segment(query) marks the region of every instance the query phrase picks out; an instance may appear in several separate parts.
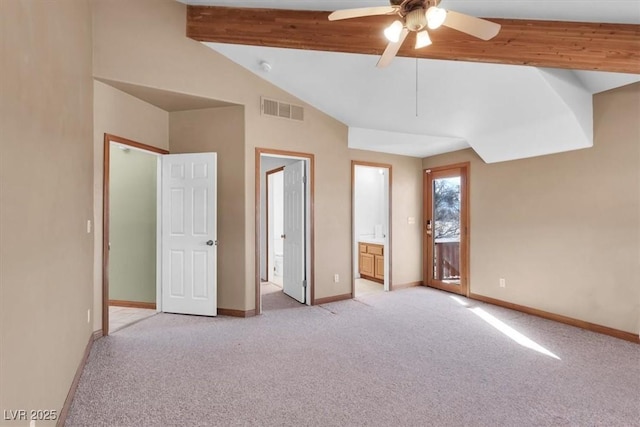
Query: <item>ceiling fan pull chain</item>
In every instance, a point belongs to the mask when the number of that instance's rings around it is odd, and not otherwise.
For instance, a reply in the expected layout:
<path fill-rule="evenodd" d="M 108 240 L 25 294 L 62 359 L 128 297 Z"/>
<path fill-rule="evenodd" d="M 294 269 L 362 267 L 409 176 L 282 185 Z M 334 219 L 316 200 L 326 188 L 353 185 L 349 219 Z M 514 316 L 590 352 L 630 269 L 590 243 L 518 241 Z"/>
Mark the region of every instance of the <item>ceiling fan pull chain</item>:
<path fill-rule="evenodd" d="M 418 117 L 418 57 L 416 57 L 415 60 L 415 90 L 416 88 L 415 101 L 416 117 Z"/>

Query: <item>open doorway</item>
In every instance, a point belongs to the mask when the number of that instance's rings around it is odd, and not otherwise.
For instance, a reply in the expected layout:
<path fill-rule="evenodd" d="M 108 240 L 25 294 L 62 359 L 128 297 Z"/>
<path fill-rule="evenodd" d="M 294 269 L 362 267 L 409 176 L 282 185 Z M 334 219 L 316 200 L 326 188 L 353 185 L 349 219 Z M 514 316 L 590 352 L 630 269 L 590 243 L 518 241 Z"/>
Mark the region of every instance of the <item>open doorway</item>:
<path fill-rule="evenodd" d="M 217 154 L 209 152 L 170 155 L 167 151 L 105 133 L 104 142 L 103 218 L 103 292 L 102 319 L 103 335 L 143 319 L 160 311 L 181 314 L 215 316 L 217 311 Z"/>
<path fill-rule="evenodd" d="M 158 163 L 161 155 L 168 151 L 105 133 L 104 140 L 103 229 L 103 336 L 108 334 L 152 315 L 156 313 L 157 265 L 157 213 Z"/>
<path fill-rule="evenodd" d="M 391 264 L 390 235 L 391 207 L 391 165 L 376 163 L 352 161 L 352 194 L 353 248 L 353 271 L 352 294 L 354 298 L 391 290 L 390 268 Z"/>
<path fill-rule="evenodd" d="M 284 183 L 283 179 L 284 171 L 284 165 L 266 171 L 265 221 L 266 231 L 261 235 L 266 237 L 264 255 L 261 259 L 261 264 L 267 269 L 264 273 L 263 282 L 268 282 L 280 288 L 284 287 L 283 284 L 284 228 Z M 287 164 L 292 163 L 295 159 L 268 158 L 263 159 L 262 169 L 269 169 L 269 164 L 273 162 L 279 163 L 286 160 Z"/>
<path fill-rule="evenodd" d="M 313 156 L 309 154 L 288 152 L 275 150 L 256 149 L 256 204 L 257 208 L 256 228 L 256 314 L 260 314 L 264 310 L 272 310 L 299 307 L 313 304 L 313 210 Z"/>

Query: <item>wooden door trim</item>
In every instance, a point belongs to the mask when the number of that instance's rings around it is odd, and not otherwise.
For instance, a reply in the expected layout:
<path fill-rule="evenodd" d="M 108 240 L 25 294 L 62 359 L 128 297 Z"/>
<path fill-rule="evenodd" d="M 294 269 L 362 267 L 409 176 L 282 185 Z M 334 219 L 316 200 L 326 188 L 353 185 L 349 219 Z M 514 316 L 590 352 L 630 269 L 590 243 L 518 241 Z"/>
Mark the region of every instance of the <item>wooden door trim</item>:
<path fill-rule="evenodd" d="M 386 163 L 370 162 L 366 161 L 352 160 L 351 165 L 351 243 L 350 255 L 351 261 L 351 297 L 355 299 L 355 271 L 357 267 L 354 265 L 353 254 L 353 250 L 356 244 L 355 235 L 354 236 L 355 228 L 354 203 L 355 189 L 355 167 L 358 166 L 384 168 L 388 169 L 389 174 L 388 191 L 389 189 L 388 212 L 388 229 L 386 230 L 388 237 L 388 254 L 385 252 L 384 257 L 389 256 L 389 267 L 388 271 L 389 283 L 389 291 L 393 291 L 392 270 L 392 210 L 392 196 L 393 180 L 392 165 Z"/>
<path fill-rule="evenodd" d="M 470 162 L 464 162 L 430 168 L 423 169 L 423 220 L 421 226 L 423 241 L 423 282 L 424 286 L 428 286 L 450 292 L 458 293 L 468 297 L 470 294 L 470 187 Z M 430 254 L 431 250 L 426 233 L 426 221 L 429 219 L 432 193 L 429 188 L 430 173 L 446 171 L 450 169 L 460 169 L 461 185 L 461 208 L 460 271 L 461 275 L 460 286 L 446 284 L 435 286 L 430 285 Z"/>
<path fill-rule="evenodd" d="M 260 187 L 262 179 L 261 174 L 261 155 L 265 154 L 269 155 L 298 158 L 309 161 L 309 204 L 310 208 L 309 219 L 310 225 L 309 240 L 310 261 L 308 283 L 310 290 L 310 305 L 316 305 L 315 294 L 315 253 L 314 222 L 315 172 L 315 155 L 301 152 L 255 147 L 254 178 L 254 183 L 255 191 L 254 200 L 255 230 L 254 234 L 255 242 L 254 270 L 255 292 L 255 315 L 261 314 L 260 261 L 260 230 L 261 216 Z"/>
<path fill-rule="evenodd" d="M 103 143 L 103 208 L 102 229 L 103 233 L 102 250 L 102 335 L 107 336 L 109 332 L 109 279 L 108 275 L 109 259 L 109 204 L 110 196 L 109 192 L 110 174 L 110 144 L 111 142 L 158 154 L 169 154 L 169 151 L 104 132 Z"/>
<path fill-rule="evenodd" d="M 424 169 L 425 173 L 427 171 L 437 172 L 450 169 L 457 168 L 469 168 L 470 166 L 470 162 L 458 162 L 460 163 L 455 163 L 443 166 L 432 167 Z"/>
<path fill-rule="evenodd" d="M 266 172 L 265 193 L 265 228 L 266 236 L 265 241 L 266 247 L 265 260 L 266 278 L 261 280 L 268 281 L 269 279 L 269 218 L 269 182 L 268 180 L 270 175 L 280 172 L 284 171 L 284 166 L 282 166 Z"/>

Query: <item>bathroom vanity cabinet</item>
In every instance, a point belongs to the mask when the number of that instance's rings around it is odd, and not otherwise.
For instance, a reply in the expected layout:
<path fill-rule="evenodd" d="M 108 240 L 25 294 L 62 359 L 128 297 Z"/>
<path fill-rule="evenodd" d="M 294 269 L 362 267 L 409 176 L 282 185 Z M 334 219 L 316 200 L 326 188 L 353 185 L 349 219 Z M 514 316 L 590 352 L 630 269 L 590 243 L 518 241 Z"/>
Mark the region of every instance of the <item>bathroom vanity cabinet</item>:
<path fill-rule="evenodd" d="M 384 246 L 380 244 L 376 244 L 361 242 L 359 242 L 359 272 L 361 277 L 381 283 L 384 281 Z"/>

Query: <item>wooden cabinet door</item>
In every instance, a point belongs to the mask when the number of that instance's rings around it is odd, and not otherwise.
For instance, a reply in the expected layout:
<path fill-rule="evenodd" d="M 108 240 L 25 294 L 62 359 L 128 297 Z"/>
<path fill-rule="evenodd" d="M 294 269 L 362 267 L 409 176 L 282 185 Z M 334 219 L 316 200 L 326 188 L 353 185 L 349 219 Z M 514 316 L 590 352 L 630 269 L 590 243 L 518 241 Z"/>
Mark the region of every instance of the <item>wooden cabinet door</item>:
<path fill-rule="evenodd" d="M 374 256 L 370 254 L 366 253 L 360 253 L 359 271 L 361 275 L 364 275 L 372 277 L 374 276 Z"/>
<path fill-rule="evenodd" d="M 381 245 L 373 244 L 369 244 L 371 245 L 367 245 L 367 252 L 374 255 L 378 256 L 382 256 L 384 247 Z"/>
<path fill-rule="evenodd" d="M 375 255 L 374 262 L 375 273 L 374 277 L 378 279 L 384 280 L 384 256 Z"/>

